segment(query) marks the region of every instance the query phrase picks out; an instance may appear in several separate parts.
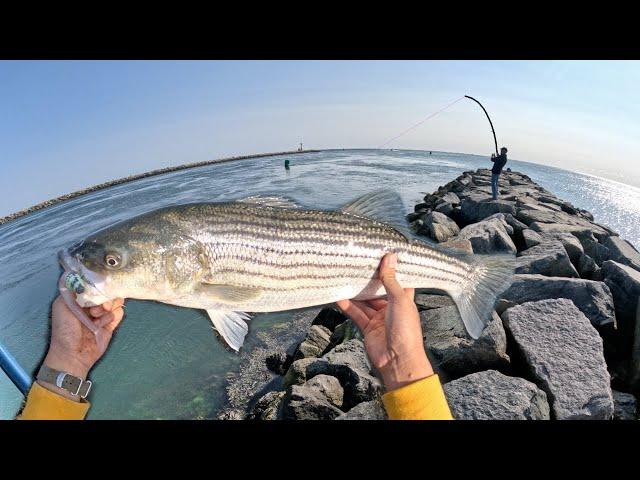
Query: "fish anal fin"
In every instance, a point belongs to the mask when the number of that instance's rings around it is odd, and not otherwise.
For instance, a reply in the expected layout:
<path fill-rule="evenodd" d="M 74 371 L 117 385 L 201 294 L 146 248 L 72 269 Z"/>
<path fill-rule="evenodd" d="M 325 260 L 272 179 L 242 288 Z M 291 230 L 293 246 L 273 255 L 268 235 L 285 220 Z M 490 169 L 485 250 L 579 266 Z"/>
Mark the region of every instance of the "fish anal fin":
<path fill-rule="evenodd" d="M 225 341 L 233 350 L 238 351 L 243 344 L 248 331 L 248 326 L 246 322 L 250 319 L 249 315 L 243 312 L 224 311 L 216 310 L 206 310 L 215 329 Z"/>

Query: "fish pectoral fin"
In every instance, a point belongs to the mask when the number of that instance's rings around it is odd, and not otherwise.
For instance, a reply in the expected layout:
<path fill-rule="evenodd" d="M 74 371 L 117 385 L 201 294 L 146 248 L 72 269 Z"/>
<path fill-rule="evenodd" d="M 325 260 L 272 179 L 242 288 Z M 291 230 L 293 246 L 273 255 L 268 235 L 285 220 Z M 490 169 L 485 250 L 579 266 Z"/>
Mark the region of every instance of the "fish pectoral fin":
<path fill-rule="evenodd" d="M 262 294 L 263 290 L 259 288 L 240 286 L 227 285 L 219 284 L 201 283 L 199 289 L 211 298 L 221 303 L 233 305 L 236 304 L 240 304 L 249 301 L 257 300 Z"/>
<path fill-rule="evenodd" d="M 404 214 L 405 208 L 401 198 L 398 193 L 391 190 L 380 190 L 362 196 L 342 207 L 340 211 L 347 214 L 364 217 L 384 223 L 395 229 L 409 239 L 414 236 L 411 227 Z"/>
<path fill-rule="evenodd" d="M 222 337 L 229 346 L 236 351 L 241 347 L 248 332 L 248 326 L 246 321 L 250 319 L 249 315 L 243 312 L 239 312 L 212 310 L 206 310 L 215 329 Z"/>

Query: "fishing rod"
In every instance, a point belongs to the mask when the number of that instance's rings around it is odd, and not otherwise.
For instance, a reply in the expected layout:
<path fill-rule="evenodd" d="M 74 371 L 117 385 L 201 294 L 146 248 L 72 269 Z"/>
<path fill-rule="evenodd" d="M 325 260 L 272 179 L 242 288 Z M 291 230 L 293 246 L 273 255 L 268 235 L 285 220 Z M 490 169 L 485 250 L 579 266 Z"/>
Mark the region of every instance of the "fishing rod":
<path fill-rule="evenodd" d="M 20 365 L 15 358 L 4 345 L 0 342 L 0 367 L 25 397 L 32 383 L 32 379 Z"/>
<path fill-rule="evenodd" d="M 481 107 L 488 119 L 491 127 L 494 139 L 496 155 L 497 156 L 499 155 L 498 151 L 497 142 L 495 131 L 491 120 L 488 113 L 487 112 L 483 105 L 476 99 L 470 96 L 466 95 L 463 97 L 465 97 L 472 100 L 478 104 Z"/>

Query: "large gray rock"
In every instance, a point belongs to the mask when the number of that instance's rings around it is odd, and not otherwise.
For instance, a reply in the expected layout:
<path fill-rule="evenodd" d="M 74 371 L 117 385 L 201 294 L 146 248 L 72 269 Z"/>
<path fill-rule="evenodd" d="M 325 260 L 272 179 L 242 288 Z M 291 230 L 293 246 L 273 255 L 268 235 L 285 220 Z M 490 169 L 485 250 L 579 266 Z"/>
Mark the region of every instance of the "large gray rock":
<path fill-rule="evenodd" d="M 447 378 L 456 378 L 476 371 L 504 367 L 509 363 L 509 357 L 506 352 L 507 339 L 504 329 L 499 317 L 495 313 L 478 339 L 474 340 L 467 332 L 458 311 L 455 305 L 431 310 L 422 311 L 420 314 L 425 346 L 433 367 L 438 373 L 444 372 Z"/>
<path fill-rule="evenodd" d="M 610 258 L 618 263 L 632 267 L 636 270 L 640 271 L 640 253 L 638 253 L 630 243 L 616 236 L 612 236 L 607 238 L 604 242 L 604 245 L 610 253 Z"/>
<path fill-rule="evenodd" d="M 460 204 L 460 200 L 458 196 L 454 193 L 452 192 L 448 192 L 441 197 L 443 201 L 447 202 L 454 206 L 456 206 Z"/>
<path fill-rule="evenodd" d="M 322 374 L 315 376 L 306 383 L 305 386 L 316 390 L 322 394 L 328 401 L 340 409 L 343 405 L 344 391 L 338 379 L 332 376 Z"/>
<path fill-rule="evenodd" d="M 635 397 L 631 394 L 613 390 L 614 408 L 614 413 L 613 420 L 635 420 L 637 412 L 637 403 Z"/>
<path fill-rule="evenodd" d="M 570 233 L 566 232 L 552 232 L 543 234 L 543 237 L 548 239 L 560 242 L 566 251 L 569 257 L 574 264 L 578 262 L 580 258 L 584 253 L 584 249 L 578 238 Z"/>
<path fill-rule="evenodd" d="M 581 242 L 584 249 L 584 253 L 589 256 L 595 261 L 597 265 L 601 267 L 604 262 L 610 259 L 610 253 L 607 247 L 595 240 L 587 239 L 582 239 Z"/>
<path fill-rule="evenodd" d="M 294 360 L 298 360 L 302 358 L 315 357 L 321 355 L 329 344 L 332 332 L 326 327 L 322 325 L 312 325 L 309 330 L 305 339 L 299 346 L 294 355 Z"/>
<path fill-rule="evenodd" d="M 513 228 L 506 224 L 505 220 L 495 217 L 491 219 L 468 225 L 461 230 L 458 238 L 470 240 L 474 253 L 488 253 L 505 252 L 516 253 L 517 249 L 509 235 L 509 229 L 513 234 Z"/>
<path fill-rule="evenodd" d="M 573 234 L 580 240 L 597 237 L 603 239 L 608 236 L 607 232 L 603 229 L 592 224 L 582 225 L 559 223 L 532 222 L 529 226 L 532 230 L 542 233 L 558 233 L 567 232 Z"/>
<path fill-rule="evenodd" d="M 291 385 L 299 385 L 305 383 L 307 379 L 307 367 L 311 364 L 317 361 L 319 359 L 311 357 L 312 358 L 304 358 L 293 362 L 288 369 L 284 376 L 283 383 L 284 389 Z"/>
<path fill-rule="evenodd" d="M 515 274 L 538 274 L 555 277 L 569 277 L 578 278 L 578 274 L 561 242 L 557 240 L 553 241 L 548 240 L 536 246 L 527 249 L 519 253 L 516 262 Z"/>
<path fill-rule="evenodd" d="M 604 283 L 581 279 L 554 277 L 548 277 L 540 275 L 515 275 L 514 281 L 508 290 L 500 296 L 505 302 L 498 310 L 499 314 L 508 306 L 537 300 L 564 298 L 571 300 L 587 317 L 596 326 L 615 324 L 616 318 L 613 300 L 608 286 Z"/>
<path fill-rule="evenodd" d="M 452 219 L 440 212 L 432 212 L 425 217 L 424 218 L 424 223 L 419 233 L 428 235 L 431 238 L 439 242 L 444 242 L 461 232 L 458 226 Z"/>
<path fill-rule="evenodd" d="M 488 370 L 469 375 L 445 384 L 443 388 L 454 418 L 461 420 L 548 420 L 550 416 L 546 393 L 534 384 L 522 378 L 506 376 L 496 370 Z"/>
<path fill-rule="evenodd" d="M 417 293 L 414 300 L 419 310 L 425 310 L 436 309 L 444 307 L 454 306 L 455 304 L 450 296 L 444 295 L 437 295 L 433 294 Z"/>
<path fill-rule="evenodd" d="M 491 189 L 487 187 L 484 191 L 476 190 L 461 201 L 462 218 L 465 223 L 476 223 L 496 213 L 501 213 L 515 215 L 516 211 L 515 202 L 499 199 L 494 201 L 491 196 Z"/>
<path fill-rule="evenodd" d="M 595 280 L 597 275 L 600 270 L 600 268 L 590 256 L 583 254 L 580 258 L 578 262 L 578 271 L 581 277 L 583 278 Z"/>
<path fill-rule="evenodd" d="M 522 231 L 524 242 L 527 248 L 531 248 L 536 246 L 543 242 L 543 238 L 539 233 L 531 229 L 527 229 Z"/>
<path fill-rule="evenodd" d="M 632 334 L 636 318 L 637 309 L 640 296 L 640 272 L 628 266 L 610 260 L 605 262 L 602 267 L 602 273 L 605 284 L 609 287 L 614 300 L 616 316 L 621 326 L 627 325 L 631 326 L 627 333 Z"/>
<path fill-rule="evenodd" d="M 466 239 L 461 239 L 457 237 L 453 237 L 447 241 L 440 243 L 441 247 L 453 250 L 457 250 L 463 253 L 470 254 L 474 254 L 473 250 L 472 245 L 470 241 Z"/>
<path fill-rule="evenodd" d="M 381 400 L 376 398 L 375 400 L 360 403 L 352 408 L 347 412 L 334 419 L 336 420 L 386 420 L 388 417 Z"/>
<path fill-rule="evenodd" d="M 547 393 L 555 419 L 612 419 L 614 408 L 609 375 L 603 353 L 603 343 L 598 333 L 581 311 L 570 300 L 564 299 L 530 302 L 508 309 L 502 316 L 505 325 L 531 372 L 532 379 Z"/>
<path fill-rule="evenodd" d="M 320 391 L 305 385 L 292 385 L 287 391 L 283 400 L 282 411 L 282 417 L 286 420 L 330 420 L 335 418 L 344 413 L 329 401 Z"/>

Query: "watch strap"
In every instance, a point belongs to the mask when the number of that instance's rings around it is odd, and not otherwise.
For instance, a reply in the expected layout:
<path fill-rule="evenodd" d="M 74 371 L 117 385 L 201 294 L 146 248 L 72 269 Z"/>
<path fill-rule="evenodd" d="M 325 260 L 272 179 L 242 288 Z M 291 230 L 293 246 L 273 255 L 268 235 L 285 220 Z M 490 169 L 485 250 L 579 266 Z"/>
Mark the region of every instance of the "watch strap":
<path fill-rule="evenodd" d="M 65 390 L 74 396 L 78 396 L 83 399 L 87 398 L 92 386 L 92 382 L 89 380 L 84 380 L 71 374 L 54 369 L 44 365 L 42 365 L 37 375 L 37 380 L 47 382 Z"/>

